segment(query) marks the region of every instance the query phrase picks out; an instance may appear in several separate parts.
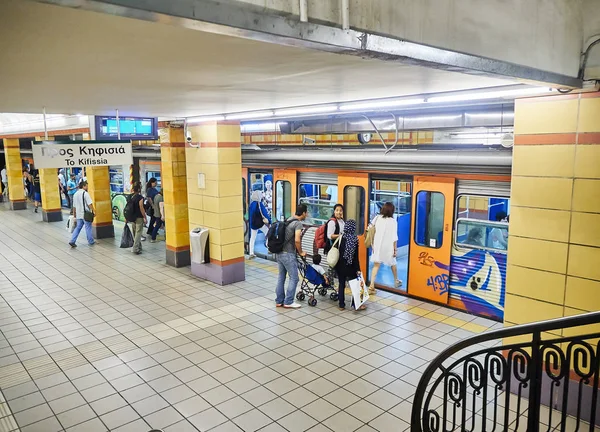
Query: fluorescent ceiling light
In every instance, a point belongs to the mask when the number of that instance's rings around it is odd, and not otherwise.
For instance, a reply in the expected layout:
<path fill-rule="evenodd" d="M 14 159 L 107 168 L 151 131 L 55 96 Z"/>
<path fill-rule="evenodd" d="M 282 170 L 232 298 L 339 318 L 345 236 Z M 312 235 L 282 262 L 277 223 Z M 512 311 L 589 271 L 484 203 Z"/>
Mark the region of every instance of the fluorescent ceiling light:
<path fill-rule="evenodd" d="M 235 120 L 248 119 L 261 118 L 270 117 L 274 115 L 273 111 L 263 111 L 259 112 L 250 112 L 233 114 L 229 114 L 225 116 L 226 121 L 227 120 Z"/>
<path fill-rule="evenodd" d="M 487 118 L 514 117 L 514 112 L 489 112 L 487 113 L 465 113 L 467 117 L 482 118 Z"/>
<path fill-rule="evenodd" d="M 344 104 L 340 105 L 340 110 L 344 111 L 365 110 L 376 110 L 382 108 L 390 108 L 409 105 L 415 105 L 420 104 L 425 102 L 424 98 L 416 98 L 414 99 L 408 99 L 376 101 L 353 103 Z"/>
<path fill-rule="evenodd" d="M 461 114 L 455 114 L 453 115 L 448 115 L 428 116 L 424 116 L 404 117 L 405 121 L 424 121 L 437 120 L 441 121 L 446 120 L 455 120 L 461 118 Z"/>
<path fill-rule="evenodd" d="M 518 89 L 472 93 L 466 93 L 443 96 L 432 97 L 427 100 L 430 103 L 453 102 L 467 101 L 487 99 L 506 98 L 511 97 L 528 96 L 550 92 L 551 89 L 544 87 L 535 87 L 537 88 Z"/>
<path fill-rule="evenodd" d="M 225 116 L 221 115 L 217 115 L 213 116 L 209 116 L 190 118 L 187 119 L 187 123 L 190 124 L 219 121 L 225 120 Z"/>
<path fill-rule="evenodd" d="M 253 123 L 249 124 L 241 124 L 241 132 L 251 132 L 266 131 L 270 132 L 274 131 L 278 131 L 278 125 L 286 123 Z"/>
<path fill-rule="evenodd" d="M 339 110 L 337 105 L 329 105 L 327 106 L 303 107 L 284 109 L 276 110 L 275 113 L 276 116 L 284 116 L 307 115 L 331 112 Z"/>

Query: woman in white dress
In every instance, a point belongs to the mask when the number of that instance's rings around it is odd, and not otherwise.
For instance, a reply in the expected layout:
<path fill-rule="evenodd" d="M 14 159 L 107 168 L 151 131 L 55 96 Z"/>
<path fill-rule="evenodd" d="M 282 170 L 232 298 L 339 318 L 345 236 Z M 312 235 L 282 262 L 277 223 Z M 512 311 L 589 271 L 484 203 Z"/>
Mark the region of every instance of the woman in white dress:
<path fill-rule="evenodd" d="M 370 280 L 369 294 L 375 294 L 375 282 L 381 263 L 391 267 L 395 283 L 396 288 L 402 285 L 397 276 L 397 265 L 396 261 L 398 236 L 397 235 L 397 222 L 394 216 L 395 208 L 391 202 L 386 202 L 383 206 L 379 215 L 375 217 L 371 224 L 375 227 L 375 234 L 372 249 L 371 260 L 373 263 L 373 268 Z"/>

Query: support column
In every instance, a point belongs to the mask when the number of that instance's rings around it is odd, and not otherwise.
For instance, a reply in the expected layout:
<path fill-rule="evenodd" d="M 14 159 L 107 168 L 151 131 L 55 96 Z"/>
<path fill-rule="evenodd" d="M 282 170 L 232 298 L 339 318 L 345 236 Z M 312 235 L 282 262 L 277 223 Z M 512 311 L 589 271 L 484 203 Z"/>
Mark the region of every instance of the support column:
<path fill-rule="evenodd" d="M 62 211 L 62 205 L 61 196 L 58 184 L 58 169 L 39 169 L 40 186 L 42 210 L 42 217 L 44 222 L 55 222 L 63 220 Z M 36 141 L 40 141 L 45 140 L 45 137 L 35 137 Z M 54 137 L 49 137 L 47 141 L 53 141 Z"/>
<path fill-rule="evenodd" d="M 515 114 L 515 144 L 513 156 L 509 247 L 508 251 L 507 290 L 505 309 L 505 321 L 507 325 L 524 323 L 600 310 L 600 92 L 517 100 Z M 562 336 L 573 336 L 580 328 L 562 330 Z"/>
<path fill-rule="evenodd" d="M 101 167 L 86 167 L 86 176 L 88 184 L 88 191 L 92 199 L 96 214 L 92 227 L 94 238 L 98 239 L 107 238 L 112 238 L 115 236 L 114 232 L 112 206 L 109 176 L 109 170 L 107 166 Z"/>
<path fill-rule="evenodd" d="M 166 264 L 176 267 L 182 267 L 190 265 L 190 253 L 189 230 L 187 184 L 186 175 L 186 161 L 184 129 L 170 127 L 167 137 L 161 141 L 161 178 L 165 212 L 166 250 Z"/>
<path fill-rule="evenodd" d="M 22 210 L 27 208 L 27 203 L 24 192 L 23 173 L 22 163 L 19 144 L 19 139 L 10 138 L 3 139 L 8 180 L 8 187 L 10 206 L 11 210 Z"/>
<path fill-rule="evenodd" d="M 200 226 L 209 228 L 210 262 L 205 264 L 192 263 L 192 273 L 197 276 L 223 285 L 245 280 L 243 213 L 242 205 L 241 160 L 241 136 L 239 122 L 230 122 L 224 121 L 204 124 L 189 128 L 194 143 L 186 146 L 186 158 L 188 189 L 189 220 L 191 228 Z"/>

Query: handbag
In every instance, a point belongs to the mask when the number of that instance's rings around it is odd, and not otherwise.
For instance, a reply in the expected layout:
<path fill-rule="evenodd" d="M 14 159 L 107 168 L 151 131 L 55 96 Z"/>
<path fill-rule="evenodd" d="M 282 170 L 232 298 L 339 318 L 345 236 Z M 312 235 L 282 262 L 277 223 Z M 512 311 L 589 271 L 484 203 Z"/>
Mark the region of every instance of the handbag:
<path fill-rule="evenodd" d="M 351 280 L 347 282 L 351 290 L 354 301 L 355 307 L 357 309 L 361 307 L 369 298 L 369 294 L 362 276 L 358 276 L 357 278 Z"/>
<path fill-rule="evenodd" d="M 377 216 L 369 226 L 365 234 L 365 247 L 367 248 L 372 247 L 374 241 L 376 229 L 375 228 L 375 223 L 377 219 L 380 216 Z"/>
<path fill-rule="evenodd" d="M 336 266 L 339 260 L 340 255 L 339 248 L 339 243 L 342 237 L 342 235 L 340 235 L 335 241 L 327 254 L 327 262 L 329 267 L 332 268 Z"/>
<path fill-rule="evenodd" d="M 134 243 L 134 239 L 131 231 L 127 223 L 126 223 L 123 230 L 121 241 L 120 248 L 130 248 L 132 247 Z"/>
<path fill-rule="evenodd" d="M 82 196 L 83 205 L 84 211 L 84 218 L 83 216 L 84 221 L 89 222 L 93 222 L 95 216 L 94 213 L 86 209 L 87 206 L 85 202 L 85 191 L 83 191 Z"/>

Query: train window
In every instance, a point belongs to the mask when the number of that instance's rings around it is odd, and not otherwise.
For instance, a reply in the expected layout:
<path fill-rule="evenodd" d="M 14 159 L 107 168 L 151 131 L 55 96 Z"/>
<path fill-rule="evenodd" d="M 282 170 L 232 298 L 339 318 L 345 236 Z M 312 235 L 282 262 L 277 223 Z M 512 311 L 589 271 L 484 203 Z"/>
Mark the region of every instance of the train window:
<path fill-rule="evenodd" d="M 243 213 L 247 219 L 247 194 L 246 183 L 246 179 L 242 177 L 242 187 L 243 207 Z"/>
<path fill-rule="evenodd" d="M 510 199 L 504 198 L 476 195 L 460 195 L 457 200 L 457 212 L 456 219 L 471 219 L 497 222 L 502 221 L 508 221 L 508 217 L 510 210 Z"/>
<path fill-rule="evenodd" d="M 346 186 L 344 189 L 344 200 L 345 212 L 344 219 L 348 220 L 351 219 L 355 220 L 357 224 L 357 230 L 356 234 L 360 235 L 364 234 L 365 226 L 365 191 L 363 187 L 355 186 Z"/>
<path fill-rule="evenodd" d="M 338 200 L 338 185 L 303 183 L 299 185 L 299 204 L 306 204 L 308 209 L 308 215 L 304 223 L 311 225 L 321 225 L 327 221 L 332 216 L 334 207 Z"/>
<path fill-rule="evenodd" d="M 251 187 L 250 194 L 254 191 L 258 190 L 262 192 L 262 203 L 265 207 L 269 213 L 268 218 L 272 219 L 273 210 L 272 206 L 273 192 L 273 178 L 272 174 L 268 173 L 261 173 L 251 172 L 250 175 L 250 185 Z"/>
<path fill-rule="evenodd" d="M 276 214 L 277 220 L 282 221 L 292 216 L 292 187 L 289 181 L 280 180 L 276 182 Z"/>
<path fill-rule="evenodd" d="M 416 196 L 416 210 L 415 243 L 421 246 L 436 248 L 440 248 L 443 243 L 443 228 L 445 204 L 445 199 L 443 194 L 438 192 L 421 191 Z"/>
<path fill-rule="evenodd" d="M 506 251 L 508 243 L 508 224 L 504 222 L 495 222 L 470 219 L 457 219 L 456 242 L 457 246 L 479 249 L 490 249 L 498 251 Z"/>

